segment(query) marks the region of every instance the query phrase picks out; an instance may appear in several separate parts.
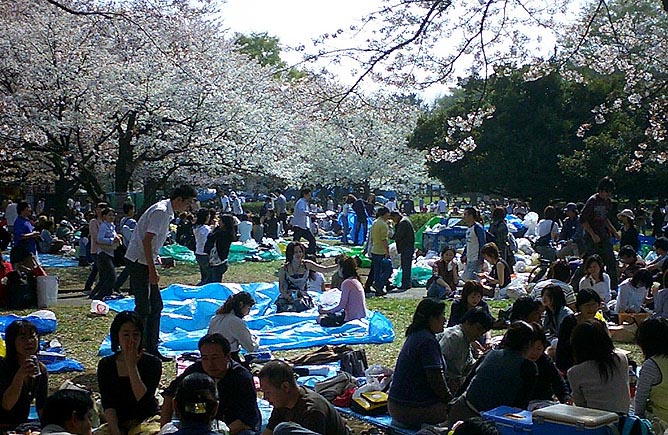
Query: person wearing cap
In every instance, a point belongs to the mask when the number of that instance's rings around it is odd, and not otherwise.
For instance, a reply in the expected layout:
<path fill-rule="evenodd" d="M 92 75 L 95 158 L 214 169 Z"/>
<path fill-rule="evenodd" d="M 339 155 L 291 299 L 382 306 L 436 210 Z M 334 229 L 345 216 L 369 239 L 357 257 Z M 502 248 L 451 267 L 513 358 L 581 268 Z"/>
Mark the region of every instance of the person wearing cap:
<path fill-rule="evenodd" d="M 611 289 L 616 289 L 618 284 L 617 267 L 617 261 L 613 250 L 612 237 L 620 239 L 619 234 L 610 221 L 609 216 L 612 207 L 611 196 L 615 186 L 614 181 L 608 177 L 604 177 L 599 182 L 597 186 L 597 192 L 587 200 L 580 216 L 580 221 L 584 230 L 584 253 L 586 257 L 595 254 L 600 255 L 604 263 L 606 270 L 610 276 L 611 284 Z"/>
<path fill-rule="evenodd" d="M 637 252 L 639 248 L 639 240 L 638 238 L 639 232 L 635 225 L 635 216 L 632 210 L 628 209 L 625 209 L 616 215 L 618 219 L 622 224 L 621 233 L 620 246 L 632 246 L 635 250 Z"/>
<path fill-rule="evenodd" d="M 576 203 L 568 203 L 564 210 L 566 217 L 563 222 L 563 225 L 559 235 L 559 240 L 563 242 L 563 246 L 557 251 L 557 257 L 560 259 L 564 259 L 569 256 L 578 256 L 581 251 L 583 236 L 583 228 L 578 217 L 578 209 Z"/>

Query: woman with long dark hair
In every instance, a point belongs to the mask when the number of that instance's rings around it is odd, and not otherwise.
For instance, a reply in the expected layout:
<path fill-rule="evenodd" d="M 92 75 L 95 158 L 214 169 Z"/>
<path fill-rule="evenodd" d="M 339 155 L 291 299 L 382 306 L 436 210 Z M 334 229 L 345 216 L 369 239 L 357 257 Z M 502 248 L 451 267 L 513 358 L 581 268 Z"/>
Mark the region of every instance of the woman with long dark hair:
<path fill-rule="evenodd" d="M 606 328 L 601 321 L 595 319 L 584 322 L 574 328 L 571 338 L 571 342 L 576 364 L 568 370 L 568 378 L 571 388 L 575 405 L 590 408 L 625 414 L 629 412 L 630 398 L 628 368 L 628 361 L 626 355 L 621 351 L 615 348 Z"/>
<path fill-rule="evenodd" d="M 342 275 L 344 280 L 341 285 L 341 297 L 339 303 L 335 307 L 327 309 L 319 307 L 319 314 L 318 323 L 325 327 L 340 326 L 349 321 L 365 318 L 367 308 L 365 302 L 365 296 L 364 289 L 359 279 L 357 268 L 357 263 L 353 257 L 345 257 L 340 264 Z"/>
<path fill-rule="evenodd" d="M 445 364 L 438 341 L 434 335 L 444 331 L 445 317 L 445 303 L 436 299 L 425 298 L 418 304 L 411 323 L 406 330 L 406 340 L 398 357 L 389 393 L 388 410 L 394 420 L 406 426 L 419 428 L 423 423 L 437 424 L 447 420 L 448 404 L 451 397 L 445 378 Z"/>
<path fill-rule="evenodd" d="M 482 307 L 489 315 L 489 307 L 483 299 L 483 292 L 484 290 L 481 284 L 475 281 L 466 281 L 462 290 L 461 298 L 452 303 L 450 311 L 450 316 L 448 320 L 447 327 L 454 326 L 461 323 L 461 320 L 465 313 L 478 306 Z"/>
<path fill-rule="evenodd" d="M 545 310 L 545 316 L 543 324 L 546 333 L 553 337 L 557 337 L 563 320 L 568 316 L 573 314 L 572 310 L 566 306 L 566 300 L 562 288 L 557 285 L 549 285 L 542 289 L 541 297 Z"/>
<path fill-rule="evenodd" d="M 209 275 L 207 283 L 221 283 L 223 274 L 228 270 L 228 258 L 231 244 L 236 240 L 236 235 L 235 220 L 233 216 L 225 214 L 221 216 L 217 227 L 208 235 L 205 247 L 209 257 Z"/>
<path fill-rule="evenodd" d="M 503 405 L 526 409 L 530 400 L 539 373 L 536 364 L 528 358 L 535 335 L 535 331 L 531 325 L 523 321 L 517 321 L 512 323 L 503 338 L 499 347 L 487 353 L 475 366 L 460 390 L 465 392 L 454 401 L 451 407 L 447 422 L 451 425 L 460 420 L 478 416 L 482 412 L 490 410 Z"/>
<path fill-rule="evenodd" d="M 335 271 L 339 265 L 323 266 L 318 264 L 310 260 L 305 259 L 306 248 L 302 243 L 293 241 L 289 243 L 286 249 L 286 261 L 284 265 L 278 272 L 280 294 L 276 302 L 277 312 L 283 312 L 288 311 L 299 312 L 307 310 L 314 307 L 314 303 L 308 293 L 308 281 L 311 271 L 326 273 Z"/>
<path fill-rule="evenodd" d="M 39 334 L 34 324 L 27 320 L 15 320 L 7 327 L 5 334 L 6 356 L 0 359 L 0 394 L 1 398 L 0 415 L 0 425 L 6 425 L 15 426 L 28 420 L 31 401 L 35 398 L 38 415 L 42 410 L 48 394 L 48 376 L 46 368 L 37 358 L 37 354 L 39 346 Z"/>
<path fill-rule="evenodd" d="M 117 314 L 110 327 L 111 350 L 115 353 L 100 360 L 97 369 L 97 379 L 106 422 L 96 433 L 116 435 L 125 435 L 129 433 L 140 433 L 145 434 L 158 433 L 160 429 L 159 407 L 155 395 L 162 373 L 161 361 L 155 356 L 144 352 L 142 340 L 143 332 L 143 321 L 134 311 L 124 311 Z"/>
<path fill-rule="evenodd" d="M 223 305 L 216 311 L 216 315 L 211 320 L 209 326 L 208 334 L 219 333 L 225 337 L 230 343 L 231 353 L 231 358 L 238 362 L 242 363 L 239 353 L 242 347 L 248 353 L 257 351 L 259 344 L 259 338 L 252 334 L 243 320 L 244 317 L 248 315 L 255 302 L 254 298 L 248 292 L 242 291 L 229 297 Z"/>

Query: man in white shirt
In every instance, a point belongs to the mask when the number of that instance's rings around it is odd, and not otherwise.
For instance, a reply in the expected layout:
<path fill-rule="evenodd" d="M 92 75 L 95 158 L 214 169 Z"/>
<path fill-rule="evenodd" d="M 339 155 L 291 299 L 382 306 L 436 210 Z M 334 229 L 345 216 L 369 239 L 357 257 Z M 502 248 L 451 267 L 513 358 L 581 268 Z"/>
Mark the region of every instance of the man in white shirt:
<path fill-rule="evenodd" d="M 229 196 L 225 193 L 223 193 L 220 199 L 222 212 L 224 213 L 228 213 L 231 211 L 230 200 Z"/>
<path fill-rule="evenodd" d="M 301 198 L 296 202 L 293 217 L 291 222 L 293 230 L 293 241 L 300 241 L 303 236 L 309 243 L 309 245 L 305 253 L 313 255 L 316 253 L 316 241 L 314 236 L 310 230 L 309 219 L 310 215 L 309 208 L 309 200 L 311 197 L 311 189 L 307 188 L 303 188 L 301 191 Z"/>
<path fill-rule="evenodd" d="M 182 186 L 175 189 L 170 199 L 162 200 L 149 207 L 140 218 L 133 234 L 125 256 L 130 273 L 130 286 L 135 298 L 135 310 L 142 319 L 144 324 L 143 344 L 147 352 L 157 356 L 164 361 L 171 360 L 159 354 L 158 349 L 158 343 L 160 327 L 160 318 L 163 305 L 158 284 L 160 277 L 157 271 L 155 264 L 160 262 L 159 250 L 163 245 L 169 233 L 169 226 L 176 213 L 180 213 L 188 210 L 196 198 L 197 192 L 190 186 Z"/>
<path fill-rule="evenodd" d="M 241 199 L 235 192 L 231 192 L 230 197 L 232 212 L 235 215 L 240 218 L 244 213 L 244 212 Z"/>
<path fill-rule="evenodd" d="M 439 200 L 437 204 L 437 209 L 439 214 L 445 214 L 447 211 L 447 204 L 445 200 L 444 201 L 444 196 L 440 196 Z"/>
<path fill-rule="evenodd" d="M 386 203 L 385 205 L 391 213 L 392 212 L 396 212 L 397 210 L 397 206 L 396 199 L 393 197 L 391 197 Z"/>

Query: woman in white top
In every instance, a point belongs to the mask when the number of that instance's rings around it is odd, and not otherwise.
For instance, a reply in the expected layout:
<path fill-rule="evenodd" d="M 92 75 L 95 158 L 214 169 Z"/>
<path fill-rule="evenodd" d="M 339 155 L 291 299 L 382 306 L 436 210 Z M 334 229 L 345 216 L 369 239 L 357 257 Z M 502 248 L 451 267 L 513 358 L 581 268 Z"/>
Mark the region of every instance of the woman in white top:
<path fill-rule="evenodd" d="M 586 275 L 579 281 L 579 289 L 590 288 L 597 292 L 604 304 L 604 310 L 608 311 L 607 304 L 610 300 L 611 296 L 610 282 L 610 278 L 608 274 L 604 272 L 604 264 L 602 259 L 598 254 L 593 254 L 586 259 L 585 264 Z"/>
<path fill-rule="evenodd" d="M 619 286 L 616 307 L 616 312 L 621 313 L 637 313 L 642 312 L 648 295 L 648 290 L 653 286 L 653 277 L 651 272 L 644 268 L 638 270 L 633 277 L 625 280 Z"/>
<path fill-rule="evenodd" d="M 229 297 L 223 305 L 217 310 L 215 315 L 210 322 L 207 334 L 219 333 L 225 337 L 230 343 L 232 359 L 240 363 L 243 363 L 239 354 L 241 347 L 248 353 L 257 351 L 259 344 L 259 338 L 255 336 L 251 333 L 243 319 L 250 311 L 255 302 L 254 298 L 247 292 L 243 291 Z"/>
<path fill-rule="evenodd" d="M 535 243 L 535 249 L 542 257 L 551 261 L 556 261 L 556 249 L 552 243 L 557 241 L 559 237 L 559 227 L 556 221 L 556 209 L 552 206 L 547 206 L 544 210 L 544 219 L 540 220 L 537 227 L 537 234 L 538 238 Z"/>
<path fill-rule="evenodd" d="M 195 243 L 196 247 L 195 251 L 195 255 L 200 271 L 201 276 L 200 281 L 195 285 L 200 286 L 207 282 L 209 275 L 209 254 L 204 250 L 207 238 L 211 231 L 211 229 L 208 225 L 210 221 L 210 213 L 208 209 L 201 208 L 203 209 L 198 210 L 196 220 L 192 230 L 195 238 Z"/>

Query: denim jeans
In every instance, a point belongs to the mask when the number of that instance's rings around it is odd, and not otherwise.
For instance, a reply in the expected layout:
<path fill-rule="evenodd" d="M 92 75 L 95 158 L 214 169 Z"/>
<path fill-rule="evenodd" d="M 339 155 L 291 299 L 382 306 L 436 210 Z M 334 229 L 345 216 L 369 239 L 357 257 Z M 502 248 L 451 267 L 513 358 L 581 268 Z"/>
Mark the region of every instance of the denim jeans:
<path fill-rule="evenodd" d="M 199 282 L 195 285 L 199 286 L 203 285 L 207 283 L 210 275 L 209 260 L 209 256 L 205 254 L 195 254 L 196 260 L 199 267 L 201 277 Z"/>
<path fill-rule="evenodd" d="M 224 274 L 228 269 L 228 264 L 227 262 L 220 265 L 214 266 L 209 266 L 209 275 L 206 283 L 220 283 Z"/>
<path fill-rule="evenodd" d="M 378 291 L 382 291 L 386 286 L 392 273 L 392 266 L 390 260 L 383 255 L 375 254 L 371 253 L 371 258 L 373 266 L 374 274 L 374 280 L 373 287 Z"/>
<path fill-rule="evenodd" d="M 414 251 L 413 247 L 405 250 L 400 253 L 401 259 L 402 280 L 401 287 L 403 289 L 407 289 L 412 287 L 411 275 L 412 271 L 412 262 Z"/>
<path fill-rule="evenodd" d="M 96 257 L 96 262 L 99 273 L 99 281 L 90 295 L 90 299 L 97 299 L 102 300 L 103 298 L 112 294 L 116 280 L 115 268 L 112 257 L 104 253 L 99 253 Z"/>
<path fill-rule="evenodd" d="M 466 281 L 471 280 L 478 281 L 479 278 L 477 274 L 481 272 L 481 266 L 482 264 L 480 260 L 476 259 L 468 259 L 466 264 L 464 273 L 463 278 Z"/>
<path fill-rule="evenodd" d="M 160 327 L 160 318 L 163 304 L 158 285 L 149 285 L 149 267 L 138 262 L 128 262 L 126 267 L 130 268 L 130 286 L 135 298 L 135 312 L 142 318 L 144 325 L 143 343 L 147 352 L 156 355 L 158 354 L 158 347 Z"/>
<path fill-rule="evenodd" d="M 306 254 L 315 254 L 317 249 L 316 242 L 314 235 L 312 234 L 310 230 L 301 228 L 293 225 L 293 240 L 299 242 L 303 236 L 309 243 L 306 249 Z"/>

